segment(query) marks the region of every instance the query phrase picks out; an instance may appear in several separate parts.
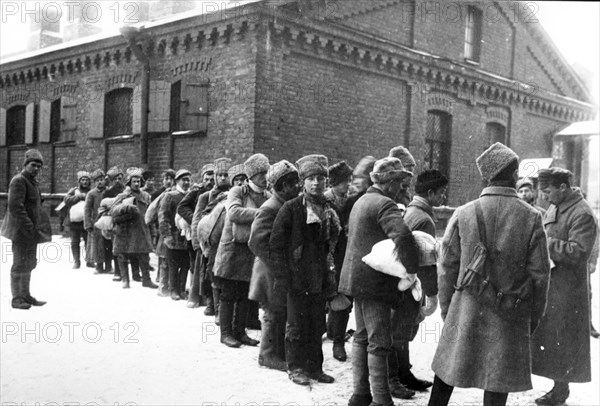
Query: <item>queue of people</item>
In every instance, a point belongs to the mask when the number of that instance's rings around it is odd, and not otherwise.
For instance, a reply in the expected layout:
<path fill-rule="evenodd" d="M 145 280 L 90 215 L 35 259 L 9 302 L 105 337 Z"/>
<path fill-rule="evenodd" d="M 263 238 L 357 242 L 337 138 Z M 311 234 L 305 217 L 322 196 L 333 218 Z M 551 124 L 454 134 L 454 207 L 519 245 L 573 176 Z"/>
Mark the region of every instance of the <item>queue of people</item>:
<path fill-rule="evenodd" d="M 163 171 L 161 188 L 155 188 L 153 174 L 138 167 L 78 172 L 78 186 L 68 191 L 64 201 L 70 224 L 73 268 L 81 268 L 80 239 L 86 243 L 85 261 L 97 274 L 112 273 L 124 289 L 132 288 L 131 280 L 158 292 L 158 296 L 185 301 L 187 308 L 203 307 L 220 327 L 220 342 L 227 347 L 258 346 L 258 365 L 286 372 L 293 384 L 334 383 L 336 378 L 323 370 L 323 334 L 333 340 L 333 357 L 341 363 L 351 358 L 354 381 L 349 406 L 393 405 L 393 398 L 406 399 L 431 388 L 429 405 L 448 405 L 454 387 L 483 389 L 483 405 L 505 405 L 509 393 L 532 389 L 531 373 L 553 379 L 554 387 L 534 402 L 541 405 L 561 405 L 569 396 L 569 383 L 591 381 L 590 348 L 590 291 L 588 262 L 597 248 L 597 220 L 579 189 L 571 187 L 571 172 L 557 167 L 538 171 L 538 187 L 551 204 L 547 211 L 534 205 L 535 181 L 517 178 L 519 158 L 509 147 L 495 142 L 475 160 L 485 186 L 479 198 L 456 209 L 446 227 L 436 263 L 424 261 L 424 246 L 416 241 L 419 232 L 434 240 L 437 232 L 434 208 L 444 204 L 450 179 L 436 169 L 426 169 L 415 176 L 416 161 L 407 148 L 396 146 L 381 160 L 367 155 L 353 168 L 343 161 L 331 164 L 326 156 L 317 154 L 304 156 L 294 163 L 284 160 L 272 164 L 264 154 L 255 154 L 237 166 L 225 156 L 203 166 L 196 184 L 189 169 Z M 30 274 L 36 265 L 35 247 L 52 236 L 36 179 L 44 160 L 36 149 L 25 153 L 24 170 L 10 182 L 7 214 L 2 225 L 2 235 L 12 240 L 14 258 L 11 270 L 12 308 L 23 309 L 46 304 L 29 293 Z M 410 345 L 422 321 L 439 307 L 445 325 L 432 362 L 433 381 L 416 377 L 411 370 Z M 409 284 L 363 260 L 380 243 L 390 240 L 394 266 L 401 265 Z M 356 325 L 350 357 L 346 351 L 348 320 L 353 311 Z M 159 256 L 156 284 L 151 277 L 150 253 Z M 247 334 L 247 328 L 261 328 L 260 342 Z M 259 306 L 263 314 L 262 322 L 257 321 Z"/>

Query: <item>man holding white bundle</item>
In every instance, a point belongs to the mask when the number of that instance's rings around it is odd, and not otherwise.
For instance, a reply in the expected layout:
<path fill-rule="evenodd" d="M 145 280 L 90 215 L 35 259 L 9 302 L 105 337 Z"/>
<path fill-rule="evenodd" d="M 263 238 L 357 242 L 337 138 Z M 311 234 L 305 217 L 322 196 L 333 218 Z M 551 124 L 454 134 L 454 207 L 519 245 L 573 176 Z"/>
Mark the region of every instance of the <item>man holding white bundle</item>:
<path fill-rule="evenodd" d="M 389 238 L 394 241 L 398 258 L 409 274 L 415 274 L 419 266 L 419 251 L 413 235 L 402 218 L 401 212 L 393 199 L 403 187 L 403 180 L 412 173 L 404 170 L 402 163 L 398 158 L 386 157 L 376 162 L 370 176 L 374 184 L 355 204 L 349 217 L 348 244 L 338 291 L 355 298 L 356 331 L 354 337 L 352 358 L 354 391 L 349 403 L 350 406 L 383 405 L 393 404 L 388 379 L 387 357 L 392 352 L 392 337 L 391 314 L 393 308 L 397 308 L 401 293 L 397 290 L 398 278 L 376 271 L 361 260 L 370 253 L 373 246 L 379 242 Z"/>

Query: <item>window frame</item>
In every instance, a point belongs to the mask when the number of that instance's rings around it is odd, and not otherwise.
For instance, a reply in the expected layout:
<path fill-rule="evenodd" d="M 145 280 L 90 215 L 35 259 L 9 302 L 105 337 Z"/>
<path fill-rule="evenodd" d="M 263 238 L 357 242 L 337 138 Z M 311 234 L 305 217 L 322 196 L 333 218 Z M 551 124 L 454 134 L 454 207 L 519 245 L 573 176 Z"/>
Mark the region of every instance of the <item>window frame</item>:
<path fill-rule="evenodd" d="M 465 29 L 464 52 L 464 56 L 466 61 L 478 64 L 480 62 L 481 52 L 482 34 L 483 14 L 482 10 L 477 7 L 472 5 L 467 5 L 467 16 Z"/>
<path fill-rule="evenodd" d="M 119 87 L 106 92 L 104 96 L 103 127 L 103 134 L 104 138 L 108 138 L 134 135 L 134 87 Z M 119 123 L 121 119 L 126 117 L 120 117 L 124 113 L 123 109 L 115 108 L 121 104 L 115 102 L 116 95 L 120 94 L 124 94 L 127 93 L 128 103 L 128 108 L 126 112 L 127 116 L 127 128 L 123 129 L 111 123 Z M 114 132 L 108 131 L 113 129 L 114 126 Z"/>

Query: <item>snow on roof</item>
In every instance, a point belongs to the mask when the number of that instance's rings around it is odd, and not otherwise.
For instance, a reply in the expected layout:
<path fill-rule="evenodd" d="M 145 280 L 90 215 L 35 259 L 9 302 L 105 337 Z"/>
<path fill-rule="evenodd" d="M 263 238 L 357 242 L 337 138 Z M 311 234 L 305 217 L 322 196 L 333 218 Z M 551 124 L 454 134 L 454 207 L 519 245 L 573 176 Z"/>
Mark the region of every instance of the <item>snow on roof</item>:
<path fill-rule="evenodd" d="M 553 158 L 534 158 L 530 159 L 523 159 L 519 164 L 518 177 L 521 178 L 527 177 L 532 178 L 538 178 L 538 170 L 549 168 L 552 164 Z"/>
<path fill-rule="evenodd" d="M 591 121 L 586 121 L 576 122 L 571 124 L 567 127 L 555 135 L 557 136 L 567 136 L 590 135 L 600 135 L 600 124 L 598 120 L 593 120 Z"/>

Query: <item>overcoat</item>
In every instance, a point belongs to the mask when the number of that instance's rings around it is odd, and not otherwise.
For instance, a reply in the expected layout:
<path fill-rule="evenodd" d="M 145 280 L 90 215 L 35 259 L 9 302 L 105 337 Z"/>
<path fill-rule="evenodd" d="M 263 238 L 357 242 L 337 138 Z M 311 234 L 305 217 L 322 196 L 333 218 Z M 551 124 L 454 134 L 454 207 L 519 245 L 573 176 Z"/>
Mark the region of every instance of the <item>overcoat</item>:
<path fill-rule="evenodd" d="M 166 192 L 161 201 L 158 208 L 158 213 L 159 231 L 164 243 L 168 249 L 175 250 L 187 250 L 187 241 L 175 224 L 175 216 L 177 213 L 177 208 L 186 193 L 175 188 L 172 191 Z"/>
<path fill-rule="evenodd" d="M 289 291 L 292 295 L 307 294 L 320 294 L 327 298 L 333 297 L 337 290 L 333 260 L 333 255 L 340 230 L 339 220 L 335 211 L 326 202 L 325 209 L 327 220 L 320 223 L 307 224 L 307 209 L 305 203 L 305 196 L 301 195 L 286 202 L 278 212 L 275 220 L 269 242 L 275 278 L 274 283 L 278 298 L 283 298 Z M 278 301 L 275 305 L 286 305 L 286 303 Z"/>
<path fill-rule="evenodd" d="M 275 192 L 259 209 L 255 219 L 252 224 L 250 238 L 248 244 L 249 248 L 255 256 L 250 285 L 249 296 L 250 299 L 267 305 L 272 303 L 272 296 L 274 276 L 272 270 L 273 265 L 270 258 L 270 249 L 269 242 L 275 219 L 278 212 L 286 201 Z"/>
<path fill-rule="evenodd" d="M 103 195 L 104 189 L 93 188 L 86 196 L 84 214 L 84 230 L 94 229 L 89 234 L 86 249 L 86 259 L 91 262 L 103 263 L 105 259 L 104 250 L 104 241 L 101 230 L 94 227 L 95 222 L 98 220 L 98 212 Z"/>
<path fill-rule="evenodd" d="M 455 291 L 455 286 L 462 278 L 476 245 L 480 240 L 475 211 L 475 203 L 471 202 L 456 209 L 447 226 L 442 244 L 442 255 L 439 262 L 438 273 L 439 301 L 444 324 L 432 365 L 433 372 L 449 385 L 466 388 L 473 387 L 495 392 L 513 392 L 531 389 L 531 353 L 530 349 L 531 327 L 536 325 L 543 315 L 546 303 L 550 264 L 541 215 L 536 209 L 519 199 L 514 188 L 495 186 L 485 188 L 478 199 L 481 204 L 488 256 L 484 266 L 494 286 L 506 293 L 514 293 L 518 286 L 530 286 L 529 316 L 519 321 L 507 321 L 465 291 Z"/>
<path fill-rule="evenodd" d="M 124 192 L 118 195 L 110 211 L 110 215 L 114 218 L 115 224 L 113 231 L 113 254 L 125 254 L 148 253 L 153 251 L 150 231 L 145 222 L 145 214 L 150 202 L 150 197 L 146 192 L 140 191 L 136 193 L 128 186 Z M 130 212 L 130 206 L 123 203 L 123 200 L 134 197 L 135 206 L 132 212 L 136 214 L 131 219 L 123 222 L 118 222 L 117 218 Z"/>
<path fill-rule="evenodd" d="M 21 173 L 13 177 L 9 185 L 8 201 L 7 210 L 2 224 L 1 235 L 14 242 L 33 242 L 38 243 L 51 241 L 52 233 L 49 218 L 42 208 L 42 199 L 37 180 L 30 175 L 26 171 L 22 171 Z"/>
<path fill-rule="evenodd" d="M 226 215 L 222 234 L 216 256 L 213 270 L 215 276 L 226 279 L 250 282 L 254 260 L 254 254 L 251 252 L 247 242 L 238 242 L 234 241 L 233 229 L 234 224 L 243 226 L 250 228 L 260 206 L 271 196 L 270 192 L 257 193 L 251 190 L 249 186 L 246 185 L 242 186 L 236 186 L 230 189 L 227 197 L 226 208 Z"/>
<path fill-rule="evenodd" d="M 202 194 L 206 192 L 205 186 L 193 185 L 180 202 L 177 207 L 177 212 L 191 227 L 193 223 L 193 217 L 196 206 L 199 198 Z M 192 227 L 192 238 L 191 240 L 194 251 L 200 249 L 199 242 L 197 238 L 197 231 Z"/>
<path fill-rule="evenodd" d="M 569 198 L 557 206 L 551 205 L 545 215 L 544 222 L 548 239 L 549 256 L 556 265 L 551 272 L 547 311 L 533 338 L 533 373 L 552 379 L 570 382 L 587 382 L 591 381 L 590 339 L 589 277 L 587 263 L 592 251 L 597 233 L 597 223 L 592 211 L 580 192 L 575 190 Z"/>
<path fill-rule="evenodd" d="M 411 232 L 403 220 L 402 215 L 395 202 L 384 194 L 381 190 L 371 186 L 365 194 L 357 200 L 351 211 L 349 221 L 348 244 L 342 269 L 338 291 L 347 295 L 357 298 L 368 298 L 383 302 L 394 308 L 398 306 L 401 293 L 397 289 L 399 278 L 376 271 L 363 262 L 362 258 L 371 252 L 372 247 L 377 243 L 391 237 L 399 245 L 403 263 L 409 273 L 416 273 L 418 268 L 418 248 Z"/>

